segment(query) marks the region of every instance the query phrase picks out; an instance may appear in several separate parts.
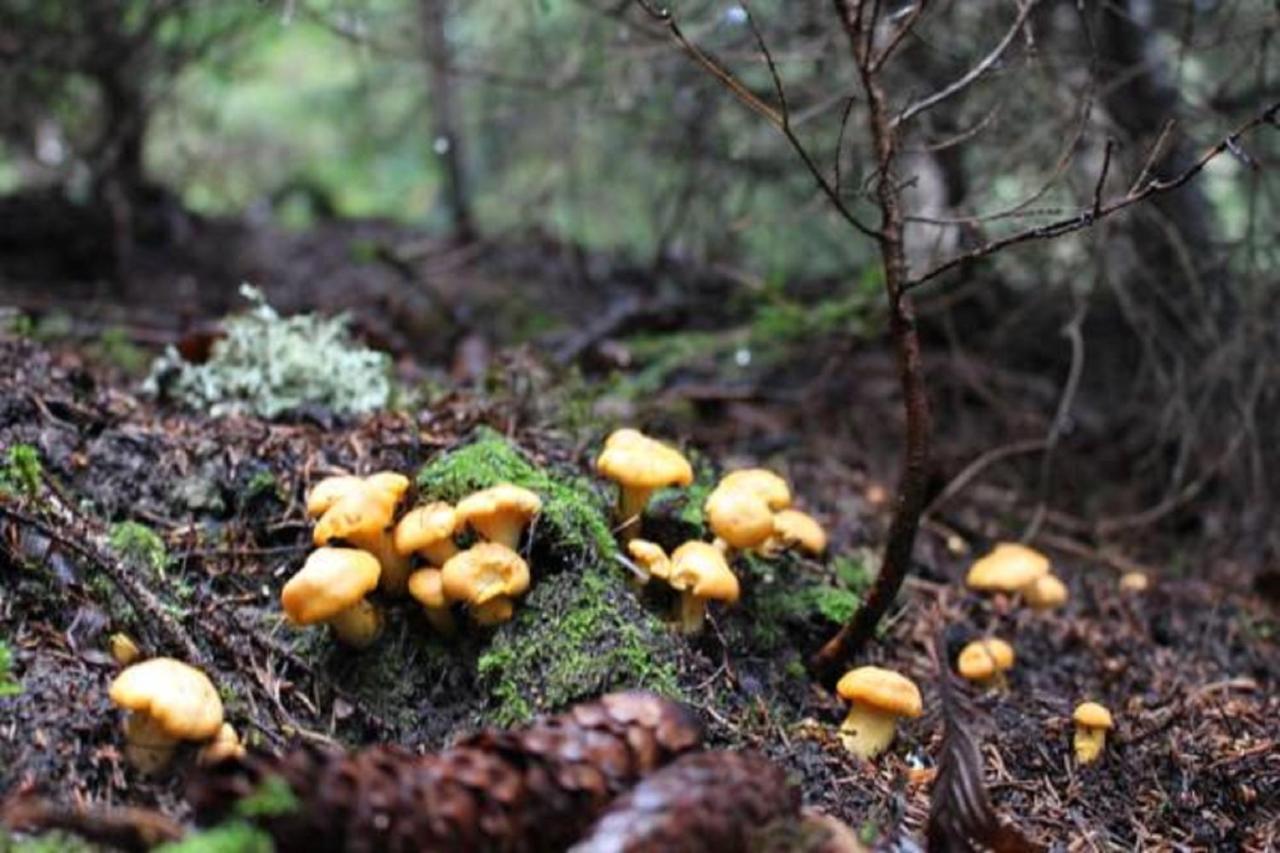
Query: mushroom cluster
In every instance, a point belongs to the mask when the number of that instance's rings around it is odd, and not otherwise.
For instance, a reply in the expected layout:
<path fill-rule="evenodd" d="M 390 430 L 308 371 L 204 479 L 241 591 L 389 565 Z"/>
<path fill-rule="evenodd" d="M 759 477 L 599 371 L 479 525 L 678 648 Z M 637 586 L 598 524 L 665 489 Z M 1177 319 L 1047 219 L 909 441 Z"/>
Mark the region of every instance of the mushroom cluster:
<path fill-rule="evenodd" d="M 1064 583 L 1052 573 L 1049 559 L 1038 551 L 1018 543 L 1000 542 L 990 552 L 973 563 L 967 574 L 966 583 L 973 590 L 1021 595 L 1030 606 L 1038 610 L 1048 610 L 1062 606 L 1068 600 L 1068 590 Z"/>
<path fill-rule="evenodd" d="M 811 516 L 791 507 L 792 497 L 789 485 L 783 478 L 771 471 L 756 468 L 736 470 L 724 476 L 704 503 L 705 516 L 720 548 L 730 555 L 739 550 L 751 550 L 770 557 L 788 549 L 799 549 L 815 556 L 825 552 L 828 537 L 820 524 Z"/>
<path fill-rule="evenodd" d="M 542 508 L 537 494 L 506 482 L 467 496 L 456 507 L 438 499 L 416 506 L 397 519 L 397 510 L 409 487 L 409 478 L 394 472 L 382 472 L 366 477 L 343 475 L 321 480 L 306 496 L 307 515 L 317 519 L 313 540 L 318 547 L 284 587 L 280 601 L 291 622 L 298 625 L 328 624 L 341 642 L 363 649 L 378 639 L 383 623 L 382 611 L 365 597 L 376 590 L 395 597 L 406 593 L 420 603 L 431 626 L 447 637 L 457 632 L 452 606 L 464 605 L 478 625 L 494 625 L 512 618 L 515 599 L 527 592 L 530 582 L 529 566 L 517 552 L 521 533 Z M 470 529 L 481 541 L 461 551 L 455 538 Z"/>

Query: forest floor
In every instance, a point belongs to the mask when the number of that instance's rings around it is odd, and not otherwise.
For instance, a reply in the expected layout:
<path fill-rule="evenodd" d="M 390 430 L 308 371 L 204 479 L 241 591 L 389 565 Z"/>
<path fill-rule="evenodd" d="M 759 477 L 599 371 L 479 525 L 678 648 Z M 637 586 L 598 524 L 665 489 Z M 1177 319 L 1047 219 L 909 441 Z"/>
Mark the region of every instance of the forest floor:
<path fill-rule="evenodd" d="M 105 649 L 108 635 L 125 630 L 147 651 L 195 659 L 221 688 L 230 720 L 256 744 L 277 749 L 295 737 L 351 745 L 387 741 L 432 749 L 482 725 L 510 725 L 615 688 L 645 687 L 677 695 L 701 712 L 712 744 L 762 749 L 801 780 L 806 801 L 845 819 L 869 843 L 889 845 L 922 839 L 943 728 L 939 707 L 939 663 L 971 637 L 993 633 L 1013 642 L 1019 659 L 1004 689 L 965 688 L 963 723 L 980 742 L 988 788 L 999 815 L 1038 842 L 1070 850 L 1145 849 L 1274 850 L 1280 842 L 1280 621 L 1246 569 L 1226 563 L 1201 572 L 1154 572 L 1149 591 L 1121 593 L 1116 554 L 1046 547 L 1072 595 L 1064 608 L 1044 614 L 965 590 L 963 572 L 997 533 L 1017 536 L 1017 512 L 956 498 L 950 520 L 924 527 L 915 573 L 864 662 L 889 666 L 915 679 L 925 695 L 926 716 L 903 724 L 891 752 L 871 763 L 847 755 L 835 735 L 843 705 L 808 680 L 802 662 L 849 612 L 875 570 L 875 554 L 888 520 L 896 422 L 891 364 L 874 349 L 829 356 L 859 371 L 856 391 L 813 380 L 831 371 L 820 366 L 784 393 L 702 380 L 617 393 L 618 382 L 567 376 L 543 353 L 498 348 L 500 329 L 489 331 L 479 367 L 454 358 L 451 387 L 405 410 L 347 422 L 314 411 L 270 422 L 248 417 L 214 418 L 141 397 L 134 382 L 74 346 L 0 338 L 0 450 L 29 444 L 42 461 L 26 495 L 0 501 L 0 628 L 20 691 L 0 699 L 0 794 L 37 791 L 63 802 L 145 805 L 184 817 L 181 776 L 145 779 L 128 770 L 106 688 L 118 668 Z M 421 495 L 450 499 L 503 478 L 528 483 L 552 497 L 525 546 L 536 580 L 513 622 L 446 642 L 433 635 L 417 609 L 391 602 L 385 638 L 363 654 L 336 647 L 323 631 L 293 630 L 279 617 L 279 588 L 310 547 L 301 496 L 322 475 L 384 469 L 416 475 Z M 744 560 L 740 604 L 713 612 L 709 630 L 693 639 L 674 634 L 662 622 L 670 600 L 630 585 L 608 534 L 609 489 L 592 478 L 590 463 L 609 427 L 640 417 L 653 434 L 683 441 L 694 457 L 699 479 L 688 492 L 660 493 L 645 521 L 648 535 L 669 546 L 703 533 L 696 508 L 721 471 L 751 463 L 777 468 L 832 535 L 826 559 Z M 1085 698 L 1106 703 L 1118 720 L 1101 761 L 1083 768 L 1071 756 L 1071 710 Z"/>

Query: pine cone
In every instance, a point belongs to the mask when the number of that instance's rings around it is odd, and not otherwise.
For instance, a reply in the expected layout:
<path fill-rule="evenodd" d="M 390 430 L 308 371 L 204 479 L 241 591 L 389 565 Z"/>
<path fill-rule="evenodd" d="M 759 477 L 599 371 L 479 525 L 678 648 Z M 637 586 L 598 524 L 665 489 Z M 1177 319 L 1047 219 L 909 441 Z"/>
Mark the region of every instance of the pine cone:
<path fill-rule="evenodd" d="M 376 746 L 345 755 L 302 746 L 279 758 L 253 754 L 208 768 L 194 778 L 187 792 L 199 823 L 212 823 L 227 817 L 270 776 L 287 781 L 300 805 L 290 814 L 252 818 L 274 837 L 278 851 L 559 851 L 575 841 L 610 802 L 650 772 L 700 744 L 701 730 L 683 706 L 646 693 L 622 693 L 609 695 L 518 731 L 483 731 L 436 755 L 419 756 L 395 746 Z"/>
<path fill-rule="evenodd" d="M 687 755 L 645 779 L 630 792 L 616 801 L 600 818 L 585 839 L 572 848 L 573 853 L 701 853 L 706 850 L 727 853 L 747 850 L 752 832 L 780 818 L 799 816 L 800 792 L 789 783 L 783 770 L 759 754 L 722 751 Z"/>

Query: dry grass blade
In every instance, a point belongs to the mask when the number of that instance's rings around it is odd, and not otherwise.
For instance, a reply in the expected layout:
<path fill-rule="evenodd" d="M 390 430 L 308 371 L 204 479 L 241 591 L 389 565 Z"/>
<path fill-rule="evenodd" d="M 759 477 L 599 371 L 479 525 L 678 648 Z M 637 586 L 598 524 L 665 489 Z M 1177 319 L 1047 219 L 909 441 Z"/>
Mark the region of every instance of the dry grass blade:
<path fill-rule="evenodd" d="M 953 677 L 943 658 L 938 657 L 938 668 L 944 733 L 937 775 L 932 792 L 929 818 L 926 832 L 927 848 L 930 853 L 967 853 L 980 850 L 991 850 L 997 853 L 1034 853 L 1044 848 L 1027 839 L 1017 830 L 1001 822 L 990 800 L 983 777 L 983 766 L 978 747 L 964 726 L 965 713 L 952 681 Z M 937 648 L 944 648 L 940 640 Z"/>

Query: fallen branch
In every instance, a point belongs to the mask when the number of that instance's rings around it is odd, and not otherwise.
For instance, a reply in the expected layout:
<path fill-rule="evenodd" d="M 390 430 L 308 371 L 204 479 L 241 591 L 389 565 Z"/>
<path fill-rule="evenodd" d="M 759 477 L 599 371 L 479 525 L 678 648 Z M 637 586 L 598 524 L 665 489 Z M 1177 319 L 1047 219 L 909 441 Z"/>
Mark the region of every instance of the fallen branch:
<path fill-rule="evenodd" d="M 34 833 L 61 830 L 72 833 L 88 841 L 127 851 L 143 852 L 163 843 L 178 840 L 185 834 L 180 824 L 158 811 L 133 807 L 111 808 L 74 808 L 20 792 L 0 806 L 0 824 L 14 831 Z"/>

